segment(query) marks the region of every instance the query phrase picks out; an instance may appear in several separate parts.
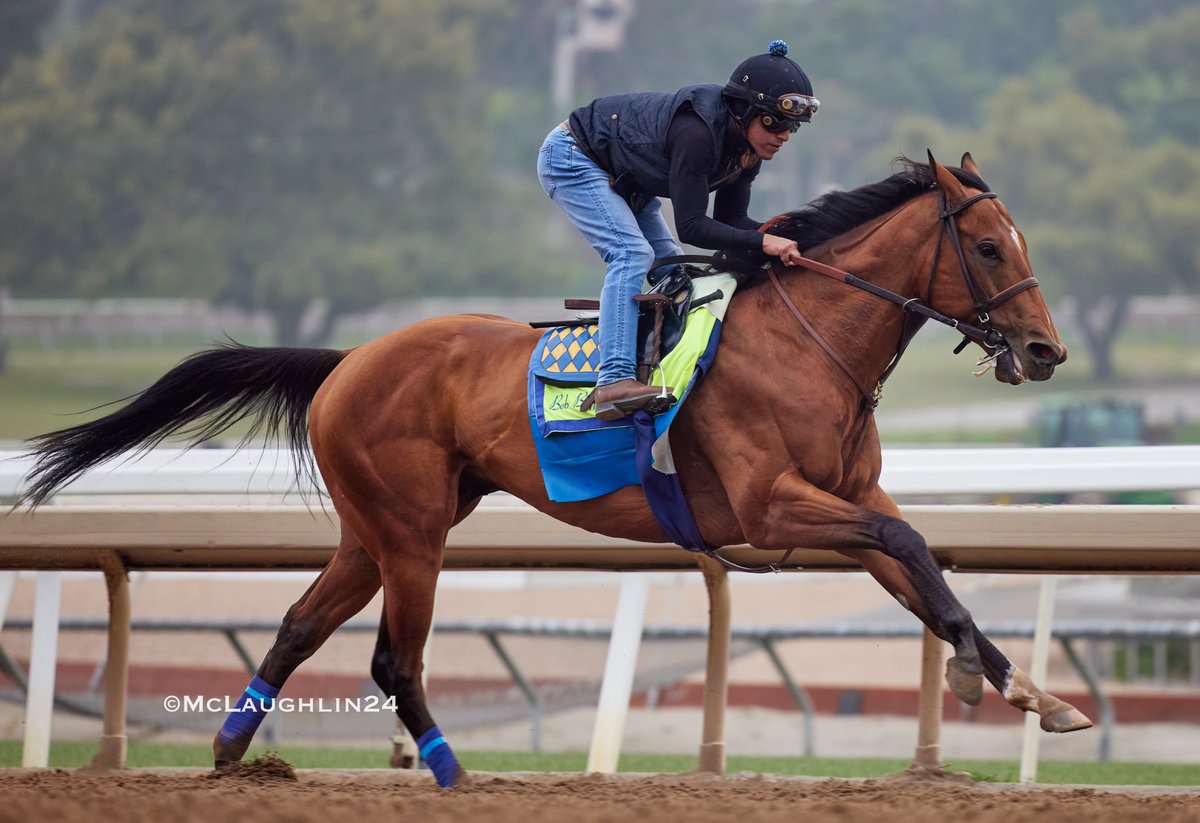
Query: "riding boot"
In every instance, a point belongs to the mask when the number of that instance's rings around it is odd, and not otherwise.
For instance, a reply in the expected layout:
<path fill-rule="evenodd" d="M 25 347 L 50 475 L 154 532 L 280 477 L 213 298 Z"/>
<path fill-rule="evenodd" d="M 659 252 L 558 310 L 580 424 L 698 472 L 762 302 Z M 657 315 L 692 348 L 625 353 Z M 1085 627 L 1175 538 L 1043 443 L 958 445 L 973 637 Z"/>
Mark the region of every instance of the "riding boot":
<path fill-rule="evenodd" d="M 675 400 L 670 387 L 666 388 L 648 386 L 633 379 L 625 379 L 618 382 L 599 387 L 594 392 L 592 397 L 596 410 L 595 415 L 598 419 L 607 421 L 616 420 L 629 415 L 642 408 L 653 414 L 657 414 L 671 405 Z"/>

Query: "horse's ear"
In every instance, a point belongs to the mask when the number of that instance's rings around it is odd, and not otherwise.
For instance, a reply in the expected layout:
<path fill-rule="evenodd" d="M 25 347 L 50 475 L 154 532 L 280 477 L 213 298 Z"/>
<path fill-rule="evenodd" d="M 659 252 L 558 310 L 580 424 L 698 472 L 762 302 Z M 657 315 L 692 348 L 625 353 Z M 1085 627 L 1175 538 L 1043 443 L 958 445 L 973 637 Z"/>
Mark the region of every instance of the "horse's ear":
<path fill-rule="evenodd" d="M 947 204 L 965 198 L 965 191 L 961 183 L 944 167 L 934 159 L 931 150 L 927 149 L 929 165 L 938 186 L 945 194 Z"/>
<path fill-rule="evenodd" d="M 971 173 L 982 179 L 982 175 L 979 170 L 970 152 L 964 152 L 960 165 L 962 169 Z"/>

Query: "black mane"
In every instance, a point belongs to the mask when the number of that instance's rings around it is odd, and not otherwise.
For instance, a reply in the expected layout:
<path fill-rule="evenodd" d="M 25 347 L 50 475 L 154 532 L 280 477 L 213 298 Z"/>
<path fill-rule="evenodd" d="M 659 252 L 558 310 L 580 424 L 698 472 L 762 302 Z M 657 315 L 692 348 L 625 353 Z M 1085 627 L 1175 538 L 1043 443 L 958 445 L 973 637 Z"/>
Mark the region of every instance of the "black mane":
<path fill-rule="evenodd" d="M 935 178 L 929 165 L 901 157 L 895 161 L 902 169 L 881 182 L 865 185 L 849 191 L 830 191 L 797 210 L 784 214 L 770 229 L 770 233 L 795 240 L 803 252 L 897 208 L 912 199 L 935 188 Z M 767 259 L 761 252 L 754 252 L 747 258 L 734 254 L 719 255 L 735 275 L 747 279 L 759 274 Z M 990 190 L 986 183 L 975 174 L 956 167 L 945 167 L 965 186 L 985 192 Z"/>

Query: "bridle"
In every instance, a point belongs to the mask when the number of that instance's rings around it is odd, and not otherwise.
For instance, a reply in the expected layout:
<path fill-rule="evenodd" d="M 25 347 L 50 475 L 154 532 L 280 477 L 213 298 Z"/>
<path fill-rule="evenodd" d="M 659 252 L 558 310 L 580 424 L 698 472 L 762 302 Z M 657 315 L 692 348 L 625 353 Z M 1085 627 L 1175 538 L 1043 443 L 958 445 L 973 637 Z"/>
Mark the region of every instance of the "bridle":
<path fill-rule="evenodd" d="M 958 235 L 955 216 L 979 201 L 998 197 L 993 191 L 979 193 L 952 207 L 948 206 L 944 190 L 939 188 L 937 194 L 939 234 L 925 290 L 924 303 L 920 297 L 905 297 L 835 267 L 803 257 L 793 266 L 807 269 L 842 282 L 898 305 L 908 314 L 896 352 L 873 387 L 868 386 L 831 347 L 801 313 L 784 289 L 778 275 L 781 263 L 773 261 L 768 269 L 769 279 L 785 304 L 809 334 L 860 390 L 870 411 L 875 409 L 881 397 L 883 384 L 895 369 L 908 344 L 927 319 L 953 327 L 964 336 L 954 351 L 959 354 L 972 340 L 994 352 L 980 362 L 993 362 L 1010 349 L 1001 332 L 992 326 L 990 312 L 1027 289 L 1038 286 L 1038 280 L 1031 276 L 1003 290 L 989 298 L 967 263 Z M 943 239 L 948 237 L 957 257 L 966 287 L 973 303 L 978 325 L 967 324 L 940 312 L 928 305 L 941 254 Z M 781 217 L 764 224 L 760 231 L 768 231 Z"/>

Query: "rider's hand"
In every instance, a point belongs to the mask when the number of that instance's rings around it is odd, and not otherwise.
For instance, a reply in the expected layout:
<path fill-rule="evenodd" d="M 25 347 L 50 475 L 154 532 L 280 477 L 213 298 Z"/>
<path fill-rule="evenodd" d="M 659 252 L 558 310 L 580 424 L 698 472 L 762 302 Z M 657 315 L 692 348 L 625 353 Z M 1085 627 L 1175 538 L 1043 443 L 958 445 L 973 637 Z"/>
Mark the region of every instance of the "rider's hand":
<path fill-rule="evenodd" d="M 784 265 L 798 265 L 801 257 L 797 242 L 775 235 L 763 234 L 762 249 L 769 256 L 779 257 Z"/>

